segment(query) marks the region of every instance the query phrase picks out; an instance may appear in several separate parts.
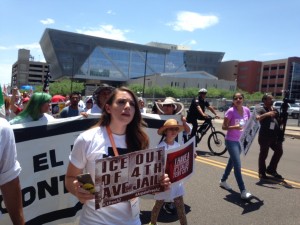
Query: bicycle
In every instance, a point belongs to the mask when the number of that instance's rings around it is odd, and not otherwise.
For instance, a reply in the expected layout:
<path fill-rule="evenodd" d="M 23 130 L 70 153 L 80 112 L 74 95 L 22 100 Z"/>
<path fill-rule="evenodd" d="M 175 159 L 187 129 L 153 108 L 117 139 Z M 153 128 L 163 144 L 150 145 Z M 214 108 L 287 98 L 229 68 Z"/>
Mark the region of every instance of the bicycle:
<path fill-rule="evenodd" d="M 214 155 L 219 156 L 223 155 L 227 150 L 226 146 L 225 145 L 225 135 L 224 133 L 220 131 L 216 131 L 216 130 L 212 122 L 213 118 L 214 120 L 216 118 L 214 117 L 209 116 L 204 122 L 197 130 L 195 137 L 196 139 L 196 143 L 199 144 L 203 137 L 208 131 L 210 128 L 211 132 L 211 133 L 208 138 L 207 142 L 209 150 L 214 154 Z"/>

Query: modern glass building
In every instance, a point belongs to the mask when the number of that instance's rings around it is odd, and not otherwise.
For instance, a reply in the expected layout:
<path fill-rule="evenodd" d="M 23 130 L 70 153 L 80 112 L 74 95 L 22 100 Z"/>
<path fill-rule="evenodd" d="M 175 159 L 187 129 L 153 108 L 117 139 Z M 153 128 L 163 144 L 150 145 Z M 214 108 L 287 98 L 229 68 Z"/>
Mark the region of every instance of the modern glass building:
<path fill-rule="evenodd" d="M 84 80 L 87 82 L 91 80 L 122 82 L 126 82 L 131 79 L 154 74 L 163 73 L 175 73 L 197 71 L 204 71 L 209 74 L 215 75 L 225 53 L 221 52 L 197 51 L 174 49 L 174 44 L 170 49 L 113 40 L 52 29 L 46 29 L 43 34 L 40 43 L 45 59 L 50 65 L 50 70 L 52 79 L 57 80 L 65 77 Z"/>

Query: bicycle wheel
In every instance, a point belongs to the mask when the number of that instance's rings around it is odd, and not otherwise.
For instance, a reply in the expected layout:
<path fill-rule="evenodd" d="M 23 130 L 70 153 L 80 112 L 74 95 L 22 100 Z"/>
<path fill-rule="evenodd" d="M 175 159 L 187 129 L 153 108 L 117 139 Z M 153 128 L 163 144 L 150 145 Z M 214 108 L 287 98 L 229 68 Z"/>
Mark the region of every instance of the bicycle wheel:
<path fill-rule="evenodd" d="M 208 138 L 208 145 L 209 149 L 213 154 L 218 156 L 222 155 L 227 151 L 225 143 L 225 134 L 219 131 L 215 131 L 210 134 Z"/>

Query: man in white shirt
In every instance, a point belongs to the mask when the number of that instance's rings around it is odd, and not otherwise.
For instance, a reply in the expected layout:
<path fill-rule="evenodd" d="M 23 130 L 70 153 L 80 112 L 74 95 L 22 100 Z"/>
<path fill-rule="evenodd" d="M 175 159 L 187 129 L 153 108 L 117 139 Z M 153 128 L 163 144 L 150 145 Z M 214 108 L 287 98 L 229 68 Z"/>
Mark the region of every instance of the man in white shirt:
<path fill-rule="evenodd" d="M 3 199 L 7 210 L 14 225 L 25 225 L 22 204 L 22 198 L 20 185 L 19 176 L 21 169 L 19 162 L 17 160 L 17 155 L 14 135 L 13 131 L 8 122 L 4 119 L 0 117 L 0 140 L 1 138 L 0 147 L 0 188 Z M 0 220 L 0 224 L 2 224 L 1 219 Z"/>
<path fill-rule="evenodd" d="M 141 114 L 142 113 L 146 113 L 145 103 L 143 98 L 142 97 L 138 97 L 138 101 Z"/>
<path fill-rule="evenodd" d="M 93 96 L 94 104 L 92 108 L 87 111 L 87 114 L 100 113 L 102 113 L 102 108 L 103 108 L 106 101 L 114 89 L 115 88 L 109 85 L 104 83 L 105 84 L 102 84 L 94 91 Z"/>

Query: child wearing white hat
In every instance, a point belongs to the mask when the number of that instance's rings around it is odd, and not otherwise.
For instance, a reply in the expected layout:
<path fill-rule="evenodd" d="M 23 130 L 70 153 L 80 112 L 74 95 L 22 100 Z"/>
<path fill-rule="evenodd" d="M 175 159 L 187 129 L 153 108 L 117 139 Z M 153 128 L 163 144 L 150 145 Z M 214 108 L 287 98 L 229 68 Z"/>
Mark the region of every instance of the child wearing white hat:
<path fill-rule="evenodd" d="M 187 223 L 183 198 L 184 192 L 184 188 L 183 183 L 179 182 L 179 183 L 172 184 L 170 189 L 163 192 L 155 194 L 154 198 L 156 201 L 151 213 L 151 220 L 150 225 L 156 225 L 157 220 L 160 210 L 163 205 L 165 200 L 174 200 L 177 212 L 178 217 L 181 225 L 186 225 Z M 163 136 L 161 140 L 157 147 L 165 147 L 166 152 L 171 149 L 179 147 L 181 145 L 175 141 L 178 134 L 184 130 L 184 126 L 178 124 L 177 120 L 173 119 L 168 119 L 161 128 L 158 129 L 158 134 Z"/>

